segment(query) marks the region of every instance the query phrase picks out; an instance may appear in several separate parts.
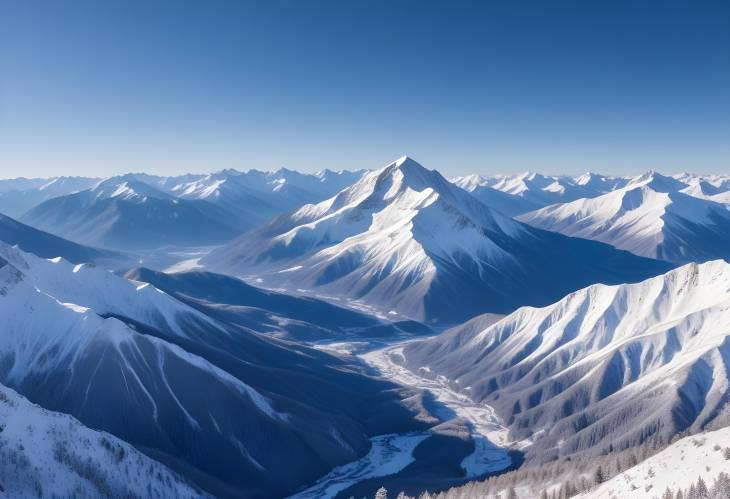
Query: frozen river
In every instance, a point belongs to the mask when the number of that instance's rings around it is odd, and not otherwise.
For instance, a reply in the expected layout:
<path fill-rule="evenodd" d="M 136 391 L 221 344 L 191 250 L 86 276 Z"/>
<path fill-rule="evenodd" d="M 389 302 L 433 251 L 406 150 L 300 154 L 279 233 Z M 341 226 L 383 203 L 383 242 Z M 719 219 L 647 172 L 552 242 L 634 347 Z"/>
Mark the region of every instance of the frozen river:
<path fill-rule="evenodd" d="M 400 357 L 405 341 L 356 355 L 379 373 L 382 377 L 405 386 L 425 390 L 431 393 L 437 404 L 434 415 L 443 420 L 459 417 L 467 421 L 475 448 L 472 454 L 464 458 L 461 465 L 469 479 L 504 469 L 512 463 L 505 447 L 509 444 L 507 431 L 490 406 L 473 402 L 467 397 L 451 389 L 445 380 L 424 378 L 415 374 L 393 361 Z M 371 439 L 372 447 L 369 453 L 361 459 L 335 468 L 309 488 L 291 497 L 298 499 L 321 498 L 333 498 L 340 492 L 363 480 L 397 473 L 414 461 L 413 450 L 430 435 L 429 431 L 418 433 L 382 435 Z M 335 345 L 320 346 L 320 348 L 344 353 L 355 351 L 363 345 L 342 343 Z"/>

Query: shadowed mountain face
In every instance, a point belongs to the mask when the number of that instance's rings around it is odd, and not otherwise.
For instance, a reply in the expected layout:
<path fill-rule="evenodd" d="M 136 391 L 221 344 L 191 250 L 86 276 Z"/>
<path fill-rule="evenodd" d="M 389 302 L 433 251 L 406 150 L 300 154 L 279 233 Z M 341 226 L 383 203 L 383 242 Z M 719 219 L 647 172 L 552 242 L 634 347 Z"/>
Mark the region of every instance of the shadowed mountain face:
<path fill-rule="evenodd" d="M 638 445 L 655 436 L 666 442 L 677 433 L 687 430 L 695 432 L 714 425 L 730 424 L 727 390 L 730 361 L 730 337 L 727 330 L 730 289 L 730 265 L 722 261 L 690 264 L 640 283 L 614 286 L 594 285 L 571 294 L 546 308 L 523 307 L 499 321 L 481 328 L 474 324 L 460 326 L 432 339 L 406 345 L 401 360 L 412 371 L 443 376 L 475 400 L 490 404 L 509 425 L 514 440 L 534 439 L 528 450 L 529 459 L 545 462 L 560 456 L 583 453 L 600 454 Z"/>
<path fill-rule="evenodd" d="M 49 200 L 32 209 L 22 217 L 23 221 L 33 226 L 81 243 L 122 250 L 147 249 L 164 246 L 200 246 L 220 243 L 230 239 L 247 227 L 229 225 L 230 218 L 225 211 L 205 201 L 193 200 L 180 200 L 129 176 L 109 178 L 87 190 Z"/>
<path fill-rule="evenodd" d="M 149 285 L 139 285 L 92 266 L 44 260 L 4 245 L 0 247 L 0 316 L 4 317 L 0 346 L 0 381 L 46 409 L 69 413 L 90 428 L 108 431 L 162 462 L 215 495 L 225 497 L 273 497 L 285 495 L 315 480 L 334 466 L 357 459 L 369 449 L 368 436 L 421 428 L 402 401 L 408 394 L 392 384 L 367 377 L 346 361 L 305 347 L 279 341 L 205 315 Z"/>
<path fill-rule="evenodd" d="M 33 253 L 44 258 L 50 258 L 61 257 L 73 263 L 94 263 L 114 268 L 119 268 L 132 263 L 131 258 L 123 254 L 106 250 L 102 250 L 81 245 L 33 228 L 4 215 L 0 214 L 0 241 L 12 246 L 18 246 L 21 250 Z"/>
<path fill-rule="evenodd" d="M 146 282 L 211 316 L 246 327 L 258 332 L 265 332 L 283 338 L 309 341 L 377 338 L 385 338 L 403 335 L 432 333 L 430 328 L 414 321 L 386 322 L 356 311 L 339 307 L 317 299 L 287 295 L 254 287 L 237 278 L 201 271 L 196 271 L 168 274 L 143 268 L 138 268 L 127 272 L 126 277 L 135 281 Z"/>
<path fill-rule="evenodd" d="M 636 281 L 668 270 L 671 265 L 638 257 L 603 244 L 580 240 L 538 230 L 514 221 L 490 209 L 463 190 L 450 183 L 437 172 L 427 170 L 410 158 L 403 158 L 379 170 L 368 173 L 360 181 L 323 203 L 305 206 L 239 238 L 202 260 L 203 265 L 213 270 L 235 275 L 257 275 L 265 286 L 315 290 L 325 295 L 349 297 L 397 316 L 442 323 L 454 323 L 485 312 L 508 312 L 523 304 L 545 305 L 569 292 L 595 282 L 615 283 Z"/>

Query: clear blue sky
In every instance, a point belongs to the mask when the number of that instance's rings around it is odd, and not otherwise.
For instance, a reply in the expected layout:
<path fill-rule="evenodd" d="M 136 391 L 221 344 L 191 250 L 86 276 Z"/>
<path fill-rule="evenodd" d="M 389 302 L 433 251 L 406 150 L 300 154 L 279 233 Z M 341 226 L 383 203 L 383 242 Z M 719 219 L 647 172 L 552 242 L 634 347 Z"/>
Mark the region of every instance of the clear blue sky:
<path fill-rule="evenodd" d="M 587 169 L 626 174 L 648 169 L 730 172 L 730 2 L 616 1 L 551 2 L 547 1 L 285 1 L 73 1 L 0 0 L 0 177 L 67 174 L 104 175 L 131 170 L 164 173 L 252 167 L 268 169 L 284 165 L 299 169 L 376 167 L 405 153 L 448 174 L 521 171 L 579 172 Z"/>

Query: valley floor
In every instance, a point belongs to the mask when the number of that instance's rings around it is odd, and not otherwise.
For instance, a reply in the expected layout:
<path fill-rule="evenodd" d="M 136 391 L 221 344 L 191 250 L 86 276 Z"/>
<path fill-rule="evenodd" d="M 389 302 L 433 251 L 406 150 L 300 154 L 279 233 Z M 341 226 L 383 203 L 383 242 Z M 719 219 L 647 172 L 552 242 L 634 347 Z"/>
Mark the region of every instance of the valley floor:
<path fill-rule="evenodd" d="M 395 362 L 406 342 L 402 341 L 365 352 L 361 343 L 344 343 L 319 345 L 319 348 L 343 354 L 353 353 L 384 378 L 411 388 L 423 390 L 429 394 L 433 402 L 429 408 L 430 412 L 443 423 L 457 421 L 468 429 L 471 445 L 453 449 L 448 458 L 452 461 L 443 466 L 445 476 L 441 479 L 424 480 L 439 489 L 471 479 L 481 478 L 513 466 L 516 454 L 511 451 L 521 446 L 509 441 L 507 430 L 502 424 L 490 406 L 476 403 L 449 387 L 445 379 L 430 379 L 416 375 Z M 418 452 L 418 446 L 425 445 L 434 432 L 427 432 L 397 435 L 383 435 L 373 438 L 371 451 L 359 460 L 336 468 L 307 489 L 291 497 L 299 499 L 359 496 L 379 483 L 394 483 L 390 490 L 397 490 L 401 483 L 405 489 L 418 475 L 418 468 L 430 469 L 431 474 L 435 471 L 426 452 Z M 443 447 L 439 453 L 450 454 Z"/>

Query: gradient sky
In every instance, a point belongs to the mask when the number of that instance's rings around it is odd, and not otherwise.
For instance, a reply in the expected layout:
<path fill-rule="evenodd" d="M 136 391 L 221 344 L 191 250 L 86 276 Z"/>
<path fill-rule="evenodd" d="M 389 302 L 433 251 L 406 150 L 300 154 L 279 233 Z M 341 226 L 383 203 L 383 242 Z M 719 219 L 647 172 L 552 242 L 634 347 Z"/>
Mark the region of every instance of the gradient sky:
<path fill-rule="evenodd" d="M 589 170 L 623 174 L 648 170 L 730 173 L 730 2 L 614 1 L 549 2 L 545 1 L 286 1 L 64 1 L 0 0 L 0 177 L 73 174 L 99 176 L 128 171 L 167 173 L 216 170 L 229 167 L 271 169 L 283 166 L 304 170 L 377 167 L 404 154 L 447 174 L 534 170 L 552 173 L 571 173 Z"/>

